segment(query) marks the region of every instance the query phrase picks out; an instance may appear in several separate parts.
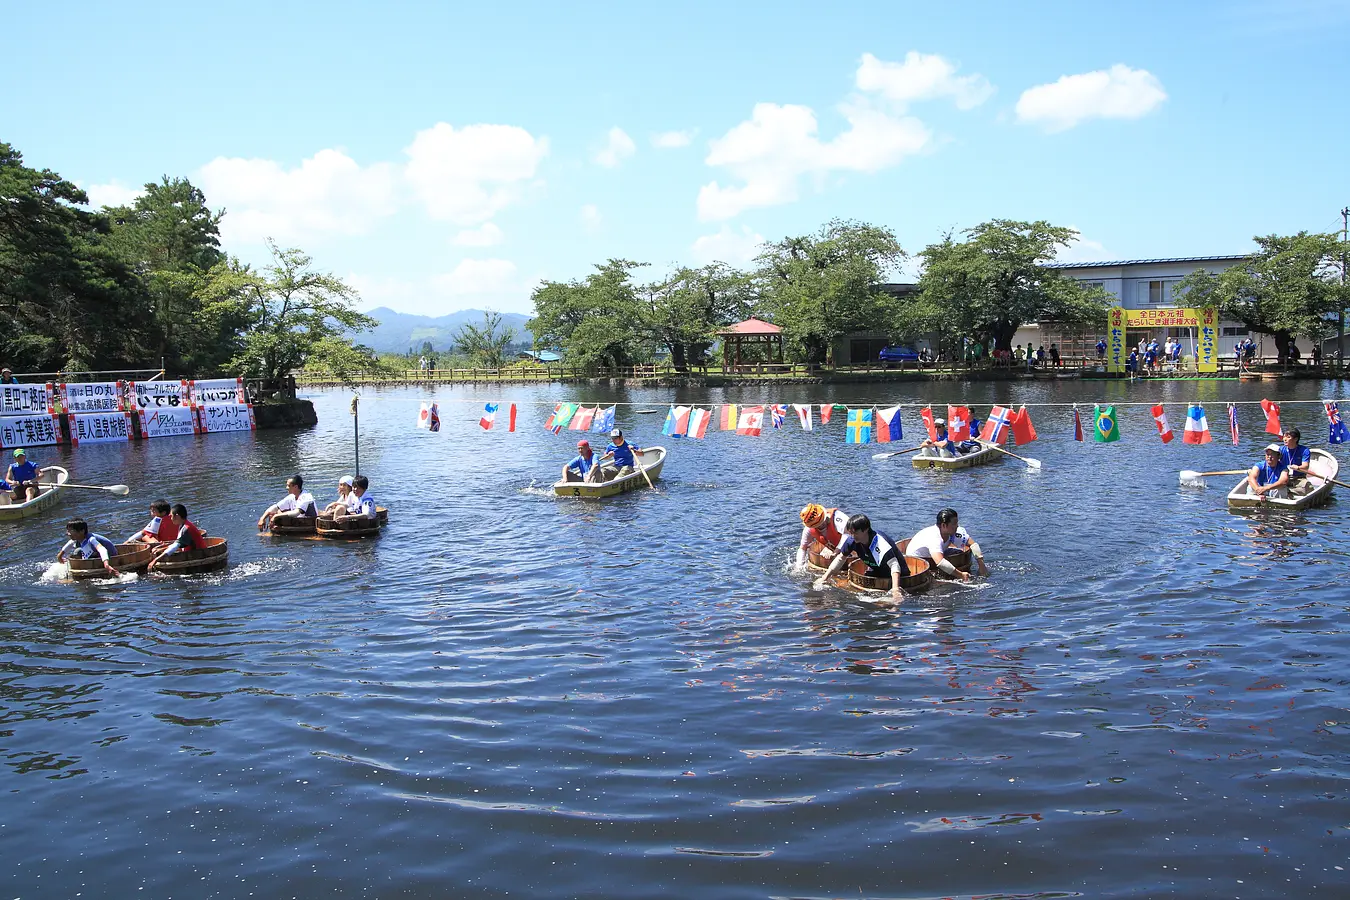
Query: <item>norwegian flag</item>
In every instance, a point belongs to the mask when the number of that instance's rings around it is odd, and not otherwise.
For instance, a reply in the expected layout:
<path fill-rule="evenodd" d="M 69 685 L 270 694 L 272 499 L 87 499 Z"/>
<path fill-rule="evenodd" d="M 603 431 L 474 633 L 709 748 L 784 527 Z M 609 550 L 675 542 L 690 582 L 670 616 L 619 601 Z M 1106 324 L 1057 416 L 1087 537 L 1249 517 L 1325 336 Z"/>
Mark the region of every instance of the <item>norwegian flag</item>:
<path fill-rule="evenodd" d="M 1228 404 L 1228 415 L 1231 438 L 1233 445 L 1237 446 L 1240 440 L 1237 410 L 1236 404 Z"/>
<path fill-rule="evenodd" d="M 957 407 L 949 406 L 947 420 L 948 436 L 951 441 L 965 441 L 971 438 L 970 430 L 971 412 L 966 406 Z"/>
<path fill-rule="evenodd" d="M 1280 420 L 1280 404 L 1271 401 L 1264 398 L 1261 402 L 1262 409 L 1265 413 L 1267 419 L 1265 429 L 1266 433 L 1277 435 L 1282 435 L 1283 431 Z"/>
<path fill-rule="evenodd" d="M 1350 431 L 1340 417 L 1337 402 L 1326 402 L 1325 409 L 1329 422 L 1329 443 L 1337 444 L 1350 442 Z"/>
<path fill-rule="evenodd" d="M 776 430 L 781 429 L 784 425 L 787 412 L 787 408 L 785 404 L 775 404 L 771 406 L 772 422 L 772 427 Z"/>
<path fill-rule="evenodd" d="M 808 431 L 813 431 L 812 406 L 808 404 L 792 404 L 803 430 Z"/>
<path fill-rule="evenodd" d="M 1002 444 L 1006 442 L 1008 430 L 1013 417 L 1008 409 L 1000 406 L 994 406 L 991 410 L 983 425 L 979 436 L 981 440 L 998 444 Z"/>
<path fill-rule="evenodd" d="M 920 411 L 922 422 L 928 433 L 930 440 L 936 441 L 937 432 L 931 407 L 925 407 Z"/>
<path fill-rule="evenodd" d="M 1183 438 L 1183 443 L 1194 444 L 1204 444 L 1212 441 L 1204 409 L 1200 404 L 1192 404 L 1189 408 Z"/>
<path fill-rule="evenodd" d="M 1154 405 L 1151 410 L 1161 441 L 1165 444 L 1171 442 L 1175 436 L 1168 422 L 1166 414 L 1162 405 Z"/>
<path fill-rule="evenodd" d="M 1076 406 L 1073 408 L 1074 441 L 1081 442 L 1084 440 L 1080 414 Z"/>
<path fill-rule="evenodd" d="M 487 403 L 484 408 L 484 412 L 479 423 L 481 428 L 485 430 L 492 430 L 494 426 L 496 416 L 499 406 L 495 403 Z"/>

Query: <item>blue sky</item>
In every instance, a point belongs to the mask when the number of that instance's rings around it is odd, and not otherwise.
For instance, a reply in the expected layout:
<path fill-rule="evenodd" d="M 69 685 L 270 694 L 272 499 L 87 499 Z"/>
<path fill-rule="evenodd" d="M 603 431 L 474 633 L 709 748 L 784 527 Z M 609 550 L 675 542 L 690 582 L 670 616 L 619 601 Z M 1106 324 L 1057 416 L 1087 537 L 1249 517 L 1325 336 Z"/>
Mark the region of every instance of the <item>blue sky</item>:
<path fill-rule="evenodd" d="M 362 306 L 436 315 L 470 306 L 529 313 L 529 292 L 542 279 L 571 280 L 611 256 L 650 262 L 652 278 L 680 263 L 749 262 L 758 242 L 815 230 L 834 217 L 890 226 L 908 251 L 990 218 L 1047 219 L 1082 231 L 1068 259 L 1106 259 L 1241 253 L 1256 233 L 1339 229 L 1339 209 L 1350 202 L 1346 97 L 1350 3 L 1339 0 L 1228 3 L 1004 4 L 854 3 L 514 4 L 34 3 L 7 9 L 0 139 L 86 188 L 96 203 L 125 202 L 141 183 L 165 175 L 189 177 L 225 215 L 224 247 L 249 262 L 265 260 L 264 237 L 301 249 L 362 292 Z"/>

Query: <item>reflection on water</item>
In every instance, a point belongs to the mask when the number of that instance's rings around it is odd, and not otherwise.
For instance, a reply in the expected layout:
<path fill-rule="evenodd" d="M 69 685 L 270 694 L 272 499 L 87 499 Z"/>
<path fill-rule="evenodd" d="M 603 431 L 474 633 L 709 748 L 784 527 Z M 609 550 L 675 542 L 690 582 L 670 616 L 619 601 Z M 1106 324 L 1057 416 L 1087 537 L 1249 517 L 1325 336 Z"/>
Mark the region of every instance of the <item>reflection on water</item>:
<path fill-rule="evenodd" d="M 362 469 L 393 521 L 379 540 L 346 544 L 258 536 L 254 520 L 299 470 L 322 502 L 353 465 L 347 395 L 320 394 L 318 429 L 44 450 L 86 483 L 127 482 L 132 496 L 71 495 L 50 515 L 0 528 L 9 552 L 0 574 L 0 784 L 13 895 L 304 895 L 982 897 L 1308 895 L 1343 882 L 1346 697 L 1345 523 L 1338 505 L 1298 514 L 1228 514 L 1221 490 L 1180 491 L 1176 472 L 1245 466 L 1263 444 L 1254 431 L 1242 447 L 1159 445 L 1146 408 L 1125 407 L 1119 445 L 1075 444 L 1066 407 L 1036 408 L 1038 474 L 1011 460 L 965 473 L 918 472 L 843 443 L 843 427 L 674 442 L 661 485 L 601 504 L 555 500 L 547 488 L 576 441 L 539 427 L 562 388 L 495 388 L 523 405 L 518 434 L 479 431 L 482 392 L 441 389 L 442 434 L 414 431 L 414 392 L 368 393 L 362 403 Z M 988 553 L 994 577 L 971 586 L 945 583 L 891 611 L 791 572 L 800 506 L 813 500 L 864 513 L 902 539 L 951 504 Z M 1067 384 L 800 387 L 668 392 L 588 389 L 585 400 L 642 404 L 780 401 L 901 402 L 911 424 L 921 402 L 1013 403 L 1118 401 L 1260 399 L 1241 384 Z M 230 539 L 231 567 L 211 575 L 65 581 L 51 575 L 64 517 L 83 515 L 104 534 L 136 530 L 156 495 L 187 504 L 196 522 Z M 658 444 L 661 418 L 620 407 L 619 421 L 639 444 Z M 1319 409 L 1285 404 L 1285 418 L 1312 434 Z M 1323 385 L 1299 384 L 1287 396 L 1318 397 Z"/>

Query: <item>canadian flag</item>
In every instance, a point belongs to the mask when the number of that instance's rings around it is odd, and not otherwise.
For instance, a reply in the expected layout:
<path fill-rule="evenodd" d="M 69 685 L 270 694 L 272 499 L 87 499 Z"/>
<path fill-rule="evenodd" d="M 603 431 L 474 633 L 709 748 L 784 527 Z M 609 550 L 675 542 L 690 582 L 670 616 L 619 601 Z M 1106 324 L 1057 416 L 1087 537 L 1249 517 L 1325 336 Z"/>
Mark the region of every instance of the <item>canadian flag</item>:
<path fill-rule="evenodd" d="M 955 407 L 949 406 L 947 426 L 949 439 L 953 441 L 965 441 L 971 439 L 970 428 L 971 411 L 965 406 Z"/>
<path fill-rule="evenodd" d="M 1163 405 L 1154 405 L 1151 409 L 1162 443 L 1170 443 L 1174 437 L 1173 432 L 1168 422 Z"/>

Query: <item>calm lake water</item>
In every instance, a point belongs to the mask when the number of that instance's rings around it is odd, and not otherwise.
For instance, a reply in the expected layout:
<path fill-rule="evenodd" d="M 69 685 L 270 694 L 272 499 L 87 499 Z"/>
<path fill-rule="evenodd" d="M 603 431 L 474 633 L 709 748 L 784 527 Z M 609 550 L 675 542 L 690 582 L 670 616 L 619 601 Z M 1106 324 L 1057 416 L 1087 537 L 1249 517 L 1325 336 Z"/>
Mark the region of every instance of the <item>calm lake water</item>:
<path fill-rule="evenodd" d="M 1267 441 L 1258 409 L 1243 406 L 1243 446 L 1228 442 L 1224 401 L 1336 397 L 1339 384 L 1062 383 L 653 391 L 518 387 L 438 390 L 444 432 L 415 432 L 415 391 L 367 392 L 361 409 L 361 469 L 393 522 L 379 541 L 346 545 L 258 536 L 253 521 L 299 470 L 324 502 L 353 463 L 348 393 L 317 394 L 318 428 L 33 451 L 86 484 L 128 483 L 131 497 L 70 490 L 62 506 L 26 524 L 0 524 L 0 838 L 3 897 L 500 897 L 959 898 L 1345 896 L 1350 858 L 1350 640 L 1346 500 L 1302 515 L 1228 513 L 1223 495 L 1233 478 L 1211 479 L 1208 491 L 1178 489 L 1177 470 L 1243 468 Z M 619 419 L 637 444 L 656 444 L 668 402 L 900 402 L 912 438 L 922 401 L 1050 403 L 1165 400 L 1178 440 L 1161 446 L 1146 407 L 1124 409 L 1120 444 L 1073 443 L 1068 408 L 1033 409 L 1041 440 L 1019 450 L 1044 462 L 1038 474 L 1012 460 L 964 473 L 913 472 L 907 459 L 871 460 L 878 447 L 845 446 L 842 414 L 823 430 L 673 441 L 658 495 L 644 490 L 598 506 L 547 495 L 578 435 L 541 430 L 556 399 L 620 402 Z M 802 505 L 813 500 L 868 514 L 896 538 L 908 537 L 950 504 L 987 552 L 993 577 L 976 587 L 943 586 L 891 613 L 788 572 Z M 74 584 L 43 580 L 72 514 L 117 537 L 136 530 L 155 496 L 186 504 L 199 525 L 230 539 L 231 568 L 210 577 Z M 481 401 L 503 395 L 522 404 L 517 434 L 478 430 Z M 1204 400 L 1216 442 L 1199 448 L 1180 443 L 1185 400 Z M 1284 418 L 1322 446 L 1327 430 L 1321 407 L 1287 405 Z"/>

